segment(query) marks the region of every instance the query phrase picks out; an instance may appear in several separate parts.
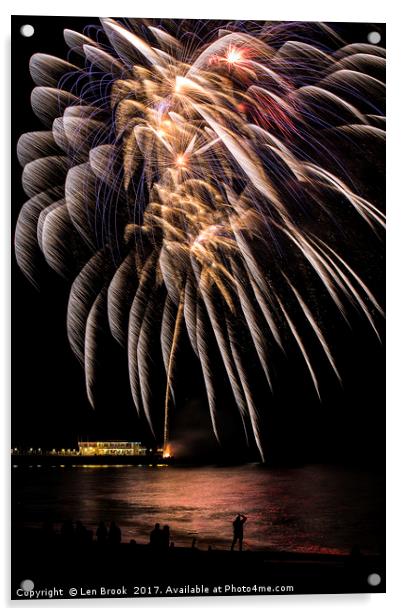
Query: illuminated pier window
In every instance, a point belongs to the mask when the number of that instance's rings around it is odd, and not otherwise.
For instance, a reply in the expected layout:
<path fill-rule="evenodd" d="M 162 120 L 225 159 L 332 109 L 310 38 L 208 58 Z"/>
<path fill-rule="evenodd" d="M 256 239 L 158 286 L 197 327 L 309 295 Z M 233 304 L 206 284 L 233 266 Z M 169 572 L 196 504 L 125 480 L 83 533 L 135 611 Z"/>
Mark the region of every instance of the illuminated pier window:
<path fill-rule="evenodd" d="M 96 455 L 114 455 L 119 456 L 126 455 L 131 456 L 146 455 L 147 451 L 139 442 L 117 441 L 110 441 L 108 442 L 79 442 L 79 455 L 95 456 Z"/>

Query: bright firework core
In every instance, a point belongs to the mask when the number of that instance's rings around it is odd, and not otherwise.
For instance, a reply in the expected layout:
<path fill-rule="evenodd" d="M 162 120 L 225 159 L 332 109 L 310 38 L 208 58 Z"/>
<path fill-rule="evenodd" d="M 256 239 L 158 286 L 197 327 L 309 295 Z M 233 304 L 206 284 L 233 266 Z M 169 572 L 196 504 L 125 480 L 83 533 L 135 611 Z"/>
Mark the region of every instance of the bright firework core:
<path fill-rule="evenodd" d="M 176 165 L 179 167 L 185 167 L 186 165 L 187 160 L 185 155 L 181 154 L 182 155 L 178 155 L 176 159 Z"/>
<path fill-rule="evenodd" d="M 231 47 L 233 48 L 229 48 L 226 55 L 226 59 L 229 64 L 234 64 L 241 61 L 243 59 L 243 55 L 241 51 L 241 50 Z"/>

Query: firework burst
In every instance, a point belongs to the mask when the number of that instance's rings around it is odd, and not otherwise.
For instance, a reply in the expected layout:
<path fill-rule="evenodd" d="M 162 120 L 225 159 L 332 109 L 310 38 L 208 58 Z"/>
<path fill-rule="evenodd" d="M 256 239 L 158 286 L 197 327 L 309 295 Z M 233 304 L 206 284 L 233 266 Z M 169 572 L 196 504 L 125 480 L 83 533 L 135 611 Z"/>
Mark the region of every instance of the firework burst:
<path fill-rule="evenodd" d="M 213 431 L 219 442 L 224 431 L 217 402 L 218 374 L 224 373 L 247 439 L 253 438 L 264 460 L 264 417 L 269 411 L 269 392 L 275 389 L 275 356 L 295 344 L 318 396 L 321 389 L 308 344 L 313 340 L 336 377 L 341 379 L 326 333 L 317 297 L 334 305 L 345 320 L 350 306 L 357 308 L 375 331 L 379 304 L 347 257 L 348 244 L 342 226 L 360 219 L 377 238 L 385 219 L 378 206 L 361 194 L 351 170 L 344 168 L 342 155 L 354 144 L 383 142 L 384 49 L 368 44 L 345 45 L 325 26 L 317 26 L 331 39 L 331 49 L 301 41 L 287 24 L 246 25 L 233 22 L 211 28 L 201 36 L 196 22 L 167 22 L 104 19 L 92 38 L 66 29 L 64 38 L 71 50 L 68 61 L 38 53 L 31 58 L 30 69 L 33 80 L 32 109 L 48 129 L 23 135 L 17 145 L 24 189 L 29 198 L 21 210 L 16 231 L 16 252 L 19 266 L 35 284 L 40 253 L 54 270 L 72 281 L 67 322 L 70 345 L 85 369 L 87 396 L 94 406 L 100 334 L 106 316 L 111 335 L 126 350 L 132 398 L 139 415 L 145 418 L 157 440 L 169 443 L 169 417 L 175 401 L 177 359 L 184 336 L 197 359 L 205 387 Z M 155 409 L 151 365 L 156 352 L 161 354 L 166 390 L 162 423 Z M 256 403 L 254 379 L 265 380 L 267 404 Z"/>

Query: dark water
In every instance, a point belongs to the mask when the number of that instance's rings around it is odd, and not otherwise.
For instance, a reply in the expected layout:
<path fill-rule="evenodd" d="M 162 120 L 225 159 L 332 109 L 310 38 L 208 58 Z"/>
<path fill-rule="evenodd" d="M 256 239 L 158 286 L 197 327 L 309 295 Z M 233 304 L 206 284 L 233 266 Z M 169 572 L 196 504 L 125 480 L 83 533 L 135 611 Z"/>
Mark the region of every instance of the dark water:
<path fill-rule="evenodd" d="M 175 545 L 190 545 L 193 537 L 197 538 L 199 546 L 227 547 L 231 540 L 232 520 L 238 511 L 246 514 L 248 519 L 245 529 L 245 545 L 250 549 L 272 549 L 300 551 L 346 553 L 357 543 L 366 553 L 380 553 L 382 543 L 384 503 L 382 478 L 369 472 L 331 467 L 311 466 L 293 469 L 270 470 L 252 464 L 240 467 L 219 468 L 131 467 L 14 468 L 14 494 L 18 503 L 18 510 L 24 525 L 39 526 L 46 520 L 54 521 L 56 527 L 65 519 L 80 520 L 94 531 L 100 520 L 108 522 L 113 519 L 121 526 L 124 542 L 134 538 L 138 541 L 146 542 L 153 523 L 170 524 Z"/>

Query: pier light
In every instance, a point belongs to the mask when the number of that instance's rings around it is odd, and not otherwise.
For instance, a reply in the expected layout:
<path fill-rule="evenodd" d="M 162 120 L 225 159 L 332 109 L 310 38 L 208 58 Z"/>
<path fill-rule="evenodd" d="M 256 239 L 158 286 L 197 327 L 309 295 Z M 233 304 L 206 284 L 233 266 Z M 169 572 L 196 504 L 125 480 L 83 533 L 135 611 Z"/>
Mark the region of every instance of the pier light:
<path fill-rule="evenodd" d="M 165 459 L 170 458 L 172 454 L 171 455 L 171 450 L 170 445 L 166 445 L 163 450 L 162 457 Z"/>
<path fill-rule="evenodd" d="M 78 452 L 72 450 L 79 455 L 114 456 L 131 456 L 146 455 L 146 449 L 142 446 L 140 442 L 124 441 L 106 441 L 102 442 L 78 442 Z"/>

